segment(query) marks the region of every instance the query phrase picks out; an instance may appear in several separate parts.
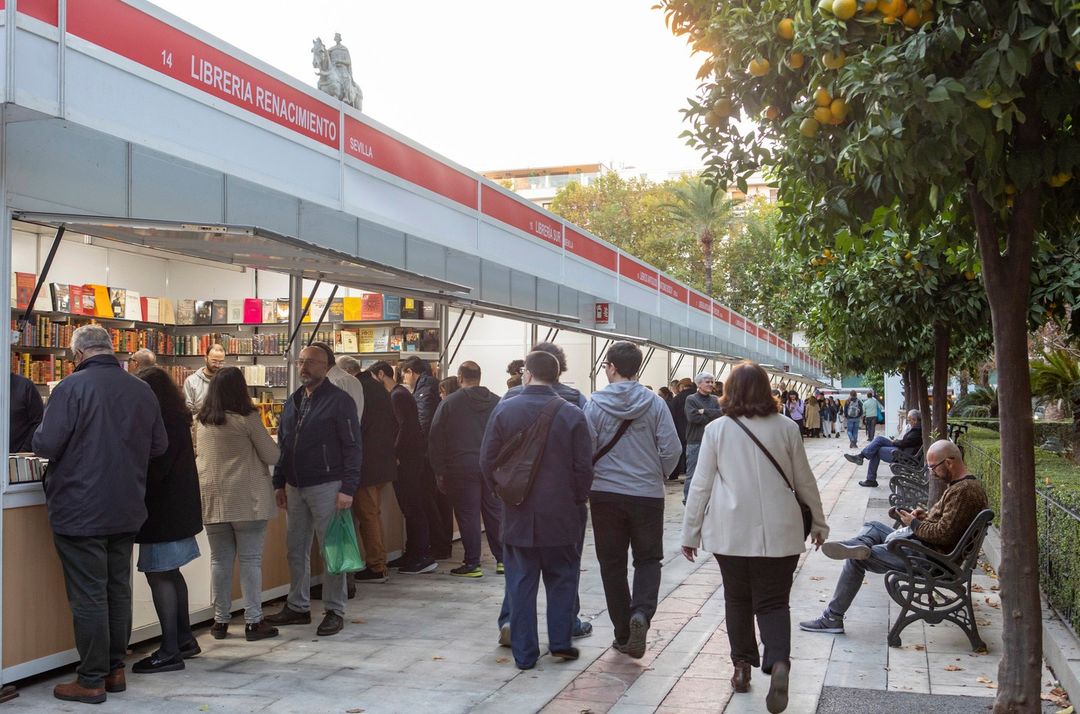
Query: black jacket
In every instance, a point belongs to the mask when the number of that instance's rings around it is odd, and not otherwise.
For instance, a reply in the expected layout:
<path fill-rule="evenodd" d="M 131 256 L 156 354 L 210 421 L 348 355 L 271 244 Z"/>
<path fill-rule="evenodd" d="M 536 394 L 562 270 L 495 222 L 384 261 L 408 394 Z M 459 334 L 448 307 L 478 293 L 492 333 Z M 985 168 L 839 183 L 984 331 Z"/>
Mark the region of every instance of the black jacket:
<path fill-rule="evenodd" d="M 560 382 L 556 382 L 550 386 L 555 390 L 556 394 L 570 403 L 583 409 L 588 401 L 584 394 L 575 388 Z M 519 385 L 511 388 L 503 395 L 502 399 L 507 399 L 521 394 L 524 387 Z"/>
<path fill-rule="evenodd" d="M 360 481 L 362 487 L 376 485 L 394 481 L 397 474 L 395 447 L 398 430 L 390 395 L 382 384 L 369 373 L 365 371 L 357 375 L 363 389 L 365 407 L 361 421 L 361 432 L 363 456 Z"/>
<path fill-rule="evenodd" d="M 287 400 L 279 425 L 278 438 L 280 457 L 273 474 L 274 489 L 284 488 L 286 483 L 299 488 L 341 480 L 340 493 L 352 496 L 359 486 L 362 458 L 362 450 L 355 402 L 347 393 L 333 385 L 328 379 L 312 392 L 308 413 L 298 427 L 299 411 L 305 387 L 301 386 Z"/>
<path fill-rule="evenodd" d="M 27 452 L 32 451 L 32 437 L 42 419 L 44 407 L 36 386 L 29 379 L 14 373 L 10 373 L 10 396 L 9 453 Z"/>
<path fill-rule="evenodd" d="M 165 453 L 150 460 L 147 473 L 145 502 L 148 516 L 136 538 L 137 543 L 155 543 L 176 541 L 196 535 L 202 530 L 201 502 L 198 475 L 191 435 L 191 424 L 187 421 L 171 415 L 164 423 L 168 438 L 168 447 Z"/>
<path fill-rule="evenodd" d="M 434 472 L 440 479 L 470 476 L 480 478 L 480 450 L 489 417 L 500 399 L 483 386 L 461 388 L 450 395 L 438 406 L 432 423 L 428 441 L 428 457 Z"/>
<path fill-rule="evenodd" d="M 149 385 L 123 370 L 114 354 L 101 354 L 86 359 L 52 391 L 41 423 L 33 437 L 33 449 L 36 454 L 50 460 L 44 487 L 51 527 L 55 533 L 67 536 L 96 536 L 137 533 L 146 520 L 145 489 L 149 459 L 166 452 L 168 441 L 158 402 Z"/>
<path fill-rule="evenodd" d="M 392 406 L 392 410 L 397 424 L 397 434 L 394 446 L 396 458 L 402 463 L 409 463 L 424 459 L 426 452 L 426 443 L 420 427 L 416 400 L 406 387 L 397 384 L 389 394 Z"/>
<path fill-rule="evenodd" d="M 922 438 L 922 430 L 921 425 L 911 427 L 898 439 L 893 440 L 893 446 L 910 455 L 914 455 L 923 447 Z"/>
<path fill-rule="evenodd" d="M 687 398 L 696 392 L 696 387 L 689 387 L 676 394 L 668 404 L 678 435 L 683 444 L 687 443 L 687 423 L 685 411 L 685 406 Z"/>
<path fill-rule="evenodd" d="M 415 400 L 418 412 L 418 417 L 422 433 L 425 440 L 427 439 L 435 412 L 441 401 L 438 388 L 438 381 L 428 373 L 419 377 L 412 393 Z"/>
<path fill-rule="evenodd" d="M 695 391 L 686 398 L 684 411 L 686 420 L 686 443 L 691 444 L 697 444 L 701 442 L 705 428 L 710 422 L 721 417 L 723 413 L 719 405 L 719 399 L 713 395 L 702 395 Z M 704 408 L 704 413 L 697 412 Z"/>

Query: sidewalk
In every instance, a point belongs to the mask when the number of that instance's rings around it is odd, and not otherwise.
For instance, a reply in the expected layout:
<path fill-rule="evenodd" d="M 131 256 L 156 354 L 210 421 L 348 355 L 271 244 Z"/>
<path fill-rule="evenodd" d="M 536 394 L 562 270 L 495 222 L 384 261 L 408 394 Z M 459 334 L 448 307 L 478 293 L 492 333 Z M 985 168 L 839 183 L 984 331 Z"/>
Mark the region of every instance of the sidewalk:
<path fill-rule="evenodd" d="M 609 649 L 613 637 L 589 530 L 582 565 L 582 617 L 593 621 L 594 636 L 576 642 L 582 658 L 565 664 L 544 656 L 533 671 L 516 670 L 508 649 L 498 647 L 496 622 L 504 585 L 489 555 L 484 562 L 485 578 L 474 580 L 449 576 L 455 561 L 444 561 L 435 575 L 396 576 L 387 584 L 358 586 L 358 596 L 348 603 L 345 631 L 329 639 L 315 636 L 315 625 L 283 628 L 280 638 L 251 643 L 243 640 L 241 621 L 235 618 L 228 640 L 214 641 L 203 626 L 197 633 L 204 652 L 182 672 L 128 677 L 128 692 L 114 695 L 94 712 L 393 712 L 592 712 L 763 712 L 768 678 L 755 669 L 751 694 L 731 696 L 721 577 L 714 559 L 701 557 L 691 564 L 679 554 L 681 484 L 669 486 L 661 603 L 651 629 L 645 659 L 633 661 Z M 791 712 L 897 711 L 932 707 L 943 712 L 985 712 L 992 696 L 1001 645 L 1001 616 L 994 577 L 980 571 L 976 613 L 989 654 L 973 655 L 962 631 L 949 625 L 911 625 L 904 633 L 904 648 L 890 649 L 884 639 L 895 610 L 878 576 L 871 576 L 846 619 L 846 636 L 803 633 L 794 624 Z M 864 520 L 883 519 L 888 488 L 866 489 L 856 485 L 862 471 L 844 460 L 842 439 L 806 441 L 834 536 L 842 537 L 857 530 Z M 812 552 L 801 561 L 791 598 L 793 623 L 820 614 L 842 564 Z M 85 705 L 62 703 L 51 696 L 52 685 L 72 677 L 70 669 L 57 676 L 23 684 L 5 708 L 86 712 Z M 139 648 L 130 662 L 153 650 L 153 645 Z M 540 640 L 545 642 L 541 592 Z"/>

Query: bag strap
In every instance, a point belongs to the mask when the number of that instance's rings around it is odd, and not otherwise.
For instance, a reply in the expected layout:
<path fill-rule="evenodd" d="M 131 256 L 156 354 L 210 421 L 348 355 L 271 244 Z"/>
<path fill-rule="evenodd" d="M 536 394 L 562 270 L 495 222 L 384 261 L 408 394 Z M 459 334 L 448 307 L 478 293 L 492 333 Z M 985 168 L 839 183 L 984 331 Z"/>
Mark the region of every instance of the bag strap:
<path fill-rule="evenodd" d="M 791 492 L 797 496 L 795 489 L 792 486 L 784 471 L 776 460 L 769 451 L 753 433 L 736 417 L 732 416 L 731 419 L 748 435 L 764 454 L 775 468 Z"/>
<path fill-rule="evenodd" d="M 593 455 L 592 460 L 592 464 L 594 465 L 609 452 L 620 440 L 634 421 L 633 419 L 623 420 L 612 439 Z"/>

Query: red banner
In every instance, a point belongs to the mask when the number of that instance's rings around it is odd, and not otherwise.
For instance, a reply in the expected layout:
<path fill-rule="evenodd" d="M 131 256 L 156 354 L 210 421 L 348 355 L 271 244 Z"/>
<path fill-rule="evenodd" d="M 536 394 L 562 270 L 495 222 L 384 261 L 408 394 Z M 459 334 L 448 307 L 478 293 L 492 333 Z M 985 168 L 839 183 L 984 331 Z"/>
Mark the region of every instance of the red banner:
<path fill-rule="evenodd" d="M 684 286 L 662 275 L 659 278 L 659 291 L 664 295 L 685 304 L 687 301 L 688 291 Z"/>
<path fill-rule="evenodd" d="M 18 12 L 26 14 L 50 25 L 54 26 L 58 26 L 58 0 L 18 0 L 17 7 Z M 3 9 L 5 3 L 0 3 L 0 9 Z"/>
<path fill-rule="evenodd" d="M 779 339 L 777 335 L 770 333 L 769 338 L 771 345 L 775 346 L 779 346 Z"/>
<path fill-rule="evenodd" d="M 348 155 L 473 209 L 477 209 L 477 181 L 416 149 L 350 116 L 344 116 L 344 148 Z"/>
<path fill-rule="evenodd" d="M 718 304 L 714 304 L 713 313 L 714 317 L 726 323 L 731 323 L 731 313 L 728 308 Z"/>
<path fill-rule="evenodd" d="M 659 276 L 657 272 L 649 268 L 623 254 L 619 256 L 619 272 L 622 276 L 654 290 L 658 289 L 659 285 Z"/>
<path fill-rule="evenodd" d="M 313 97 L 140 10 L 117 0 L 69 0 L 67 7 L 67 32 L 224 101 L 330 147 L 338 148 L 339 113 L 336 108 Z"/>
<path fill-rule="evenodd" d="M 514 199 L 487 185 L 482 185 L 481 210 L 484 214 L 493 217 L 526 233 L 558 247 L 562 247 L 562 224 L 523 203 L 519 200 Z"/>
<path fill-rule="evenodd" d="M 730 313 L 730 321 L 733 326 L 737 329 L 742 330 L 746 330 L 746 322 L 744 318 L 733 313 Z"/>
<path fill-rule="evenodd" d="M 618 261 L 617 252 L 613 249 L 565 225 L 564 230 L 564 242 L 566 250 L 571 253 L 594 263 L 613 272 L 617 270 Z"/>
<path fill-rule="evenodd" d="M 714 310 L 711 300 L 695 292 L 691 291 L 689 295 L 689 300 L 691 307 L 708 314 Z"/>

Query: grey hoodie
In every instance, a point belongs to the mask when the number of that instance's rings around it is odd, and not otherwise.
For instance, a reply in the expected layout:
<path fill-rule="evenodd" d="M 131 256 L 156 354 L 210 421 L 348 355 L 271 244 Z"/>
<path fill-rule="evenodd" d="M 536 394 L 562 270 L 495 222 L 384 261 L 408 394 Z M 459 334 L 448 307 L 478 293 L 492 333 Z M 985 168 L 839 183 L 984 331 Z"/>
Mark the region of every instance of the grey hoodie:
<path fill-rule="evenodd" d="M 613 438 L 621 423 L 627 419 L 633 419 L 633 423 L 615 446 L 595 464 L 592 490 L 640 497 L 665 498 L 664 480 L 679 461 L 682 447 L 670 412 L 663 399 L 636 381 L 615 382 L 593 394 L 584 411 L 596 439 L 595 451 L 599 451 Z"/>

